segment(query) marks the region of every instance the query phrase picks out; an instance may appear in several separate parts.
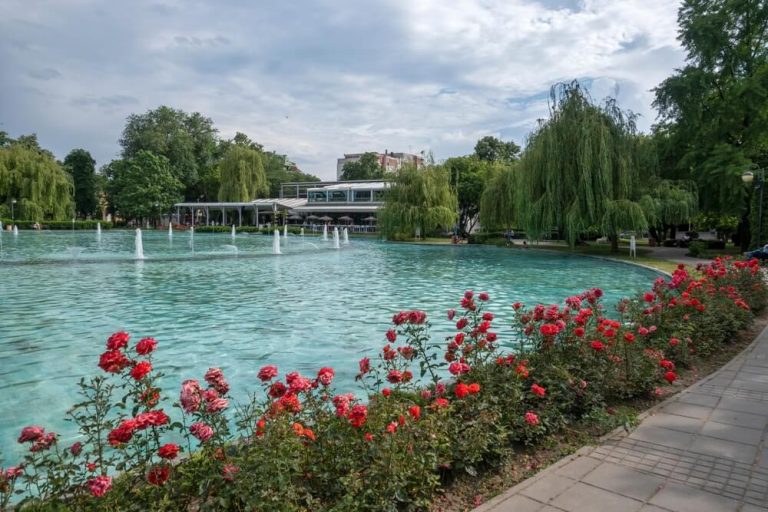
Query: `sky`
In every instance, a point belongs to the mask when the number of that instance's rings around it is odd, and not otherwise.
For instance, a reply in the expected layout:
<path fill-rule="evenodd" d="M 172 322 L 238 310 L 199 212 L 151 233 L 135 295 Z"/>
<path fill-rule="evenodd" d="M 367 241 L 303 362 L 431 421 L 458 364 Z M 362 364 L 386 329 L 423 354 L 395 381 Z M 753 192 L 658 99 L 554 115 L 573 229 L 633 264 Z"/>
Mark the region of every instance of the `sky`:
<path fill-rule="evenodd" d="M 652 89 L 684 63 L 684 54 L 676 38 L 678 0 L 212 0 L 139 0 L 123 1 L 69 0 L 3 0 L 0 4 L 0 128 L 12 137 L 37 132 L 39 142 L 61 159 L 73 148 L 87 148 L 100 166 L 119 156 L 119 141 L 127 116 L 165 105 L 210 117 L 222 138 L 231 138 L 237 130 L 297 163 L 302 170 L 326 179 L 334 179 L 336 160 L 345 154 L 369 151 L 432 152 L 436 160 L 472 153 L 476 140 L 489 134 L 522 145 L 539 120 L 549 117 L 549 88 L 558 82 L 580 80 L 597 100 L 615 96 L 621 107 L 639 114 L 638 128 L 646 132 L 655 121 Z"/>

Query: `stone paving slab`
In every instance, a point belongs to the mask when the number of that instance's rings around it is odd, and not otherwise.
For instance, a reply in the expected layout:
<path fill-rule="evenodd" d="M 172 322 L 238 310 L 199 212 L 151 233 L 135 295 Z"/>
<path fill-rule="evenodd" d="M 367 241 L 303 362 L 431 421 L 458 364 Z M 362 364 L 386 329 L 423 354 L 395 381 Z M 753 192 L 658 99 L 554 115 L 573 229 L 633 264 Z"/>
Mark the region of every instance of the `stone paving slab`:
<path fill-rule="evenodd" d="M 745 512 L 768 511 L 768 327 L 747 349 L 717 372 L 667 400 L 644 415 L 641 424 L 629 434 L 618 429 L 604 438 L 599 446 L 584 448 L 509 490 L 478 508 L 475 512 L 635 512 Z"/>

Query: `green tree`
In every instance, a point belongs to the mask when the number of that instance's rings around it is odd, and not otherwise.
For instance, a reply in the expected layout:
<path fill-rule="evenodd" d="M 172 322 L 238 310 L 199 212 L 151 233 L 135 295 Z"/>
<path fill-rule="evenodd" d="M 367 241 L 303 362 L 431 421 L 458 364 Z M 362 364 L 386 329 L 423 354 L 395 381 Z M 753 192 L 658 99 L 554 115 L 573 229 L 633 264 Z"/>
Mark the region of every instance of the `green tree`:
<path fill-rule="evenodd" d="M 513 163 L 509 165 L 494 165 L 490 168 L 480 200 L 479 219 L 483 228 L 487 231 L 502 229 L 507 231 L 515 227 L 519 217 L 518 209 L 519 203 L 518 193 L 519 185 L 518 163 Z"/>
<path fill-rule="evenodd" d="M 670 239 L 675 237 L 674 231 L 677 225 L 691 222 L 698 209 L 698 196 L 694 183 L 689 181 L 679 181 L 652 179 L 646 189 L 646 193 L 640 198 L 639 202 L 646 217 L 651 235 L 660 243 L 666 238 L 666 233 L 670 230 Z"/>
<path fill-rule="evenodd" d="M 480 201 L 489 172 L 490 165 L 488 161 L 481 160 L 475 156 L 460 157 L 450 158 L 444 162 L 443 166 L 446 170 L 451 181 L 455 186 L 458 204 L 458 226 L 461 236 L 466 237 L 474 227 L 477 221 L 480 208 Z"/>
<path fill-rule="evenodd" d="M 555 229 L 573 246 L 580 233 L 593 226 L 601 226 L 612 241 L 612 251 L 618 251 L 618 232 L 624 229 L 635 230 L 646 229 L 646 220 L 639 205 L 633 201 L 638 191 L 638 167 L 636 159 L 637 144 L 633 116 L 622 112 L 612 100 L 602 107 L 595 106 L 577 82 L 553 87 L 551 94 L 551 117 L 531 135 L 521 162 L 520 199 L 522 224 L 529 236 L 541 236 Z"/>
<path fill-rule="evenodd" d="M 342 168 L 341 179 L 345 181 L 354 180 L 370 180 L 383 178 L 384 174 L 384 169 L 379 163 L 378 156 L 374 153 L 369 152 L 363 154 L 358 161 L 350 162 L 346 162 Z"/>
<path fill-rule="evenodd" d="M 478 140 L 474 148 L 475 156 L 479 159 L 488 162 L 497 162 L 508 163 L 516 160 L 519 156 L 521 148 L 512 141 L 505 142 L 492 136 L 486 136 Z"/>
<path fill-rule="evenodd" d="M 313 175 L 301 172 L 296 165 L 287 160 L 286 156 L 277 154 L 273 152 L 266 152 L 262 154 L 264 162 L 265 171 L 269 185 L 269 197 L 278 197 L 281 184 L 288 182 L 314 182 L 321 180 Z"/>
<path fill-rule="evenodd" d="M 97 206 L 96 186 L 95 161 L 89 152 L 83 149 L 74 149 L 64 158 L 64 165 L 71 175 L 74 183 L 74 195 L 76 214 L 86 217 L 94 213 Z"/>
<path fill-rule="evenodd" d="M 216 149 L 216 131 L 211 120 L 198 113 L 191 114 L 165 106 L 140 114 L 132 114 L 128 118 L 120 141 L 123 159 L 131 159 L 141 151 L 149 151 L 156 155 L 167 157 L 172 174 L 185 186 L 185 197 L 190 200 L 199 199 L 201 195 L 207 198 L 211 192 L 208 181 L 215 165 L 213 157 Z"/>
<path fill-rule="evenodd" d="M 398 170 L 391 187 L 386 191 L 384 204 L 379 214 L 379 226 L 383 235 L 392 238 L 409 238 L 416 233 L 426 235 L 440 228 L 449 230 L 457 220 L 457 202 L 455 193 L 451 190 L 447 170 L 441 167 L 431 167 L 419 171 L 414 166 L 407 165 Z"/>
<path fill-rule="evenodd" d="M 237 202 L 246 202 L 262 196 L 269 191 L 261 153 L 257 150 L 242 144 L 232 144 L 219 165 L 220 173 L 220 187 L 218 195 L 220 201 Z"/>
<path fill-rule="evenodd" d="M 109 192 L 110 201 L 116 213 L 127 219 L 136 219 L 141 220 L 158 218 L 161 214 L 169 212 L 174 204 L 182 199 L 183 184 L 174 176 L 167 158 L 144 150 L 139 150 L 133 158 L 113 161 L 105 167 L 104 172 L 108 180 L 107 188 Z"/>
<path fill-rule="evenodd" d="M 763 0 L 684 0 L 678 14 L 679 39 L 687 52 L 687 64 L 661 83 L 655 90 L 655 105 L 659 111 L 661 129 L 669 134 L 677 168 L 686 177 L 692 177 L 698 185 L 701 206 L 704 210 L 721 214 L 742 215 L 747 193 L 739 177 L 751 163 L 768 166 L 768 22 L 768 4 Z M 758 238 L 767 238 L 763 233 Z"/>
<path fill-rule="evenodd" d="M 2 204 L 4 214 L 10 218 L 12 209 L 16 218 L 40 222 L 47 219 L 54 220 L 70 219 L 73 212 L 73 187 L 71 177 L 55 159 L 50 152 L 39 147 L 35 135 L 22 137 L 0 148 L 0 204 Z M 11 204 L 13 200 L 17 201 L 12 208 Z"/>

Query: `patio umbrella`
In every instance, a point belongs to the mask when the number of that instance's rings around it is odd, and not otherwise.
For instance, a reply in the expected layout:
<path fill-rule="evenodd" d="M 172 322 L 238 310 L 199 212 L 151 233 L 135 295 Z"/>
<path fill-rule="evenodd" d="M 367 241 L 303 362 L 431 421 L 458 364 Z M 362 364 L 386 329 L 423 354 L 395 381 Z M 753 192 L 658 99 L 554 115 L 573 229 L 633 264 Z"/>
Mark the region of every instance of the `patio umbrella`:
<path fill-rule="evenodd" d="M 343 216 L 338 218 L 339 221 L 350 222 L 354 221 L 353 220 L 351 217 L 347 216 Z"/>
<path fill-rule="evenodd" d="M 363 219 L 365 221 L 373 222 L 377 220 L 377 217 L 371 216 L 370 216 Z"/>
<path fill-rule="evenodd" d="M 301 215 L 295 214 L 292 215 L 288 217 L 288 218 L 292 220 L 300 220 L 302 219 Z"/>
<path fill-rule="evenodd" d="M 322 216 L 324 217 L 319 217 L 319 220 L 324 221 L 329 221 L 334 220 L 331 217 L 327 216 Z"/>
<path fill-rule="evenodd" d="M 307 216 L 307 219 L 319 219 L 319 217 L 315 215 L 311 215 Z"/>

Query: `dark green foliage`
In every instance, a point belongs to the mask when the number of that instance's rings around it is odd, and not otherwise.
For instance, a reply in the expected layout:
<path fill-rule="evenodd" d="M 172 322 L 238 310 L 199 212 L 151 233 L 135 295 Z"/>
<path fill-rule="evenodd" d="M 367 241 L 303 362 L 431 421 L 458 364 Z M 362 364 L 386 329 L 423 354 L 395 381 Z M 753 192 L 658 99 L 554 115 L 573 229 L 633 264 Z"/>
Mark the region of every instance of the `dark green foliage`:
<path fill-rule="evenodd" d="M 410 238 L 418 231 L 423 236 L 439 228 L 446 230 L 452 228 L 457 218 L 457 199 L 449 185 L 447 169 L 435 167 L 419 170 L 412 166 L 405 166 L 396 173 L 394 183 L 386 192 L 384 205 L 379 214 L 379 226 L 384 236 Z"/>
<path fill-rule="evenodd" d="M 82 217 L 86 217 L 93 214 L 96 210 L 97 205 L 96 188 L 95 161 L 92 157 L 89 152 L 83 149 L 74 149 L 64 158 L 64 165 L 71 175 L 74 183 L 74 195 L 76 214 Z"/>
<path fill-rule="evenodd" d="M 520 147 L 512 141 L 505 142 L 492 136 L 485 136 L 476 143 L 474 150 L 474 155 L 480 160 L 491 163 L 509 163 L 518 159 L 520 152 Z"/>
<path fill-rule="evenodd" d="M 246 202 L 263 196 L 269 191 L 261 153 L 256 150 L 236 143 L 227 152 L 219 164 L 220 186 L 218 197 L 219 201 L 234 202 Z"/>
<path fill-rule="evenodd" d="M 13 216 L 17 219 L 40 221 L 48 219 L 64 219 L 71 218 L 73 207 L 72 199 L 73 193 L 72 178 L 54 158 L 50 152 L 39 147 L 36 136 L 20 136 L 18 140 L 8 142 L 0 148 L 0 213 L 7 218 Z M 14 199 L 18 202 L 11 207 Z"/>
<path fill-rule="evenodd" d="M 363 154 L 358 161 L 345 163 L 342 169 L 341 180 L 364 180 L 379 179 L 384 176 L 384 169 L 380 164 L 376 154 L 368 152 Z"/>
<path fill-rule="evenodd" d="M 680 172 L 691 175 L 699 185 L 701 204 L 704 209 L 723 214 L 740 215 L 747 194 L 740 177 L 750 162 L 767 166 L 768 133 L 768 4 L 763 0 L 685 0 L 679 10 L 680 40 L 687 52 L 687 64 L 656 87 L 655 106 L 659 109 L 662 130 L 669 134 L 671 141 L 669 149 Z"/>
<path fill-rule="evenodd" d="M 595 106 L 577 82 L 553 87 L 551 94 L 551 117 L 530 136 L 526 151 L 521 160 L 520 201 L 521 222 L 530 236 L 542 236 L 556 228 L 572 246 L 576 241 L 579 233 L 600 224 L 612 240 L 615 251 L 619 231 L 644 229 L 647 223 L 639 206 L 634 203 L 638 182 L 638 172 L 634 116 L 619 109 L 613 101 L 608 101 L 603 107 Z"/>
<path fill-rule="evenodd" d="M 172 173 L 168 159 L 162 156 L 158 156 L 148 151 L 140 150 L 135 157 L 123 160 L 115 160 L 105 167 L 104 171 L 109 181 L 108 189 L 113 207 L 118 214 L 126 218 L 155 218 L 165 212 L 169 212 L 174 204 L 182 199 L 183 185 Z"/>
<path fill-rule="evenodd" d="M 119 142 L 123 149 L 122 156 L 126 160 L 138 156 L 140 151 L 147 151 L 166 158 L 172 175 L 183 184 L 186 198 L 192 200 L 198 199 L 201 193 L 211 192 L 206 186 L 206 180 L 214 167 L 213 156 L 216 146 L 216 131 L 211 120 L 198 113 L 191 114 L 165 106 L 144 113 L 129 116 L 121 138 Z"/>

